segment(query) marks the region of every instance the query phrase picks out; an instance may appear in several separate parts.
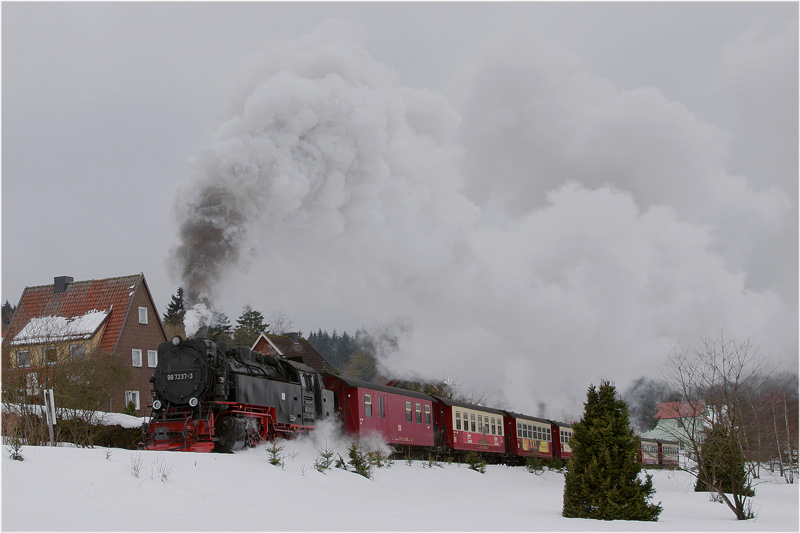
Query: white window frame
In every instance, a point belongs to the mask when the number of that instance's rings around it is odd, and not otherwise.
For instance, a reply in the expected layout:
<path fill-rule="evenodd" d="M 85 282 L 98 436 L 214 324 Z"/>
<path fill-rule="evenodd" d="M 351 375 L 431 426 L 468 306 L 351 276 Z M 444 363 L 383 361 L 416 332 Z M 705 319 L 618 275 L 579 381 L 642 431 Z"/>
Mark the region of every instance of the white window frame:
<path fill-rule="evenodd" d="M 126 407 L 132 401 L 134 404 L 136 410 L 140 410 L 140 395 L 139 391 L 127 390 L 125 392 L 124 406 Z"/>
<path fill-rule="evenodd" d="M 147 350 L 148 360 L 148 366 L 149 368 L 153 368 L 157 367 L 158 361 L 158 354 L 157 350 Z"/>
<path fill-rule="evenodd" d="M 146 307 L 138 307 L 139 321 L 140 324 L 148 324 L 148 312 L 147 314 L 148 308 Z"/>
<path fill-rule="evenodd" d="M 75 345 L 70 345 L 69 348 L 70 359 L 74 359 L 81 356 L 85 355 L 85 345 L 81 344 L 77 344 Z"/>
<path fill-rule="evenodd" d="M 140 349 L 132 349 L 132 366 L 135 367 L 142 367 L 142 350 Z"/>
<path fill-rule="evenodd" d="M 24 350 L 16 350 L 16 357 L 17 367 L 22 368 L 26 368 L 31 366 L 31 358 L 30 349 Z M 26 354 L 27 364 L 20 364 L 20 354 Z"/>

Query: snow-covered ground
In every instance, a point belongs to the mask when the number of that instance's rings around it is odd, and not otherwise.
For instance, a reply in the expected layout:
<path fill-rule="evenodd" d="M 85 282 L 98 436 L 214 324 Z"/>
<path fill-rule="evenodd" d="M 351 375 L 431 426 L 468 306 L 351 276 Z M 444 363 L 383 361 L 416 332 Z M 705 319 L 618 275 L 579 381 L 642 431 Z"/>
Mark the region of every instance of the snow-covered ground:
<path fill-rule="evenodd" d="M 522 467 L 488 466 L 485 475 L 471 470 L 466 465 L 448 464 L 429 466 L 427 462 L 396 460 L 390 467 L 375 470 L 372 480 L 337 468 L 321 474 L 312 467 L 318 451 L 331 444 L 346 459 L 346 443 L 320 431 L 313 437 L 282 443 L 283 467 L 270 465 L 266 445 L 228 455 L 55 447 L 22 447 L 23 462 L 11 460 L 5 445 L 2 457 L 2 530 L 119 531 L 244 531 L 249 530 L 290 531 L 294 530 L 355 531 L 565 531 L 798 531 L 798 485 L 787 485 L 782 478 L 764 477 L 753 500 L 754 520 L 738 523 L 725 505 L 711 501 L 708 495 L 693 492 L 693 479 L 684 472 L 653 471 L 657 497 L 664 509 L 657 523 L 568 519 L 561 517 L 563 474 L 548 471 L 536 476 Z M 140 467 L 137 478 L 132 471 L 136 462 Z"/>

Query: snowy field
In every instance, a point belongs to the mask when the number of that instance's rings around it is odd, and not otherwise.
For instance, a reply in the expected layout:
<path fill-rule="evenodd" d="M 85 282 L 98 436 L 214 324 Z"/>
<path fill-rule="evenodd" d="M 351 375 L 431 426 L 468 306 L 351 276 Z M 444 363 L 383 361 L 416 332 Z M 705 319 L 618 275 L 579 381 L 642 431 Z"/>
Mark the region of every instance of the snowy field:
<path fill-rule="evenodd" d="M 429 466 L 427 462 L 396 460 L 390 467 L 375 470 L 372 480 L 338 468 L 320 474 L 312 467 L 319 451 L 332 441 L 318 432 L 317 437 L 283 443 L 284 467 L 270 465 L 266 446 L 226 455 L 133 451 L 118 449 L 79 449 L 72 447 L 22 447 L 24 462 L 12 461 L 4 448 L 2 460 L 2 530 L 121 531 L 308 531 L 768 531 L 798 531 L 798 485 L 787 485 L 782 478 L 763 478 L 752 503 L 757 519 L 739 523 L 724 505 L 711 501 L 708 495 L 693 492 L 693 479 L 683 472 L 653 471 L 657 495 L 664 508 L 658 523 L 566 519 L 561 516 L 563 474 L 548 471 L 536 476 L 522 467 L 489 466 L 483 475 L 462 465 Z M 336 449 L 347 459 L 346 446 L 339 440 Z M 139 477 L 134 476 L 133 465 L 140 464 Z"/>

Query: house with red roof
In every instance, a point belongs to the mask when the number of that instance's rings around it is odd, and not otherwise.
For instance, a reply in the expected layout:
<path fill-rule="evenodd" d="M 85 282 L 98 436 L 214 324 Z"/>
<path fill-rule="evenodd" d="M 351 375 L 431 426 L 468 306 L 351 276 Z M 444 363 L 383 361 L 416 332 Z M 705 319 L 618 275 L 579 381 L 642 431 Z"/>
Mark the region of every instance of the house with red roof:
<path fill-rule="evenodd" d="M 167 340 L 166 335 L 144 275 L 140 273 L 136 275 L 76 282 L 69 276 L 55 277 L 53 284 L 25 288 L 3 341 L 3 367 L 26 372 L 27 394 L 41 396 L 38 377 L 44 368 L 92 353 L 104 353 L 119 357 L 131 368 L 130 378 L 108 397 L 108 412 L 120 412 L 131 401 L 141 417 L 149 400 L 151 389 L 150 379 L 157 364 L 157 346 Z"/>
<path fill-rule="evenodd" d="M 707 411 L 703 402 L 667 402 L 659 404 L 655 417 L 658 421 L 655 428 L 639 436 L 644 439 L 649 439 L 678 441 L 682 450 L 693 440 L 697 442 L 702 442 L 703 432 L 708 425 Z"/>
<path fill-rule="evenodd" d="M 262 332 L 252 347 L 252 349 L 264 355 L 282 356 L 295 361 L 300 362 L 314 369 L 319 372 L 332 372 L 334 369 L 313 347 L 306 339 L 300 337 L 299 333 L 287 333 L 283 335 L 270 334 Z"/>

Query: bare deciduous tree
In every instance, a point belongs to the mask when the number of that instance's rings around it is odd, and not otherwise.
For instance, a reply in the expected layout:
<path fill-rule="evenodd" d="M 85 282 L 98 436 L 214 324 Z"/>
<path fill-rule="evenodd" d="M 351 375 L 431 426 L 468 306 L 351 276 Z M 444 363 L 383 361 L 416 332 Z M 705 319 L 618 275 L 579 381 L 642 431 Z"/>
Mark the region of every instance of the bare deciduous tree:
<path fill-rule="evenodd" d="M 752 517 L 748 498 L 753 494 L 753 462 L 745 463 L 743 476 L 736 476 L 724 462 L 733 455 L 742 455 L 745 450 L 747 391 L 754 383 L 770 373 L 770 366 L 754 344 L 748 339 L 729 338 L 724 331 L 715 336 L 704 338 L 698 346 L 685 349 L 674 349 L 668 357 L 664 376 L 673 391 L 678 392 L 682 403 L 693 406 L 702 406 L 702 416 L 685 417 L 681 428 L 675 431 L 674 438 L 681 441 L 698 463 L 683 467 L 697 477 L 698 481 L 719 497 L 741 521 Z M 703 458 L 705 438 L 711 434 L 714 440 L 705 451 L 707 457 Z"/>

